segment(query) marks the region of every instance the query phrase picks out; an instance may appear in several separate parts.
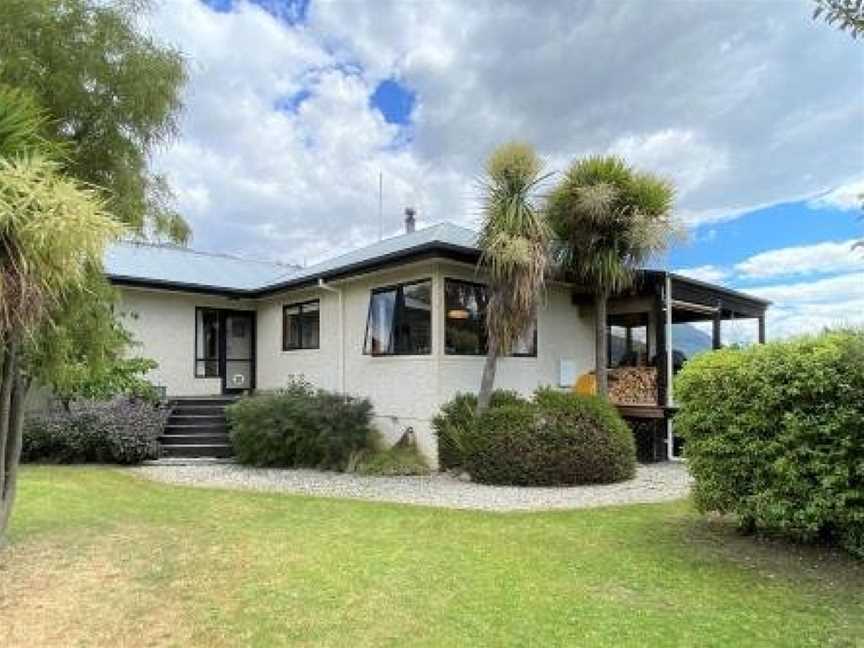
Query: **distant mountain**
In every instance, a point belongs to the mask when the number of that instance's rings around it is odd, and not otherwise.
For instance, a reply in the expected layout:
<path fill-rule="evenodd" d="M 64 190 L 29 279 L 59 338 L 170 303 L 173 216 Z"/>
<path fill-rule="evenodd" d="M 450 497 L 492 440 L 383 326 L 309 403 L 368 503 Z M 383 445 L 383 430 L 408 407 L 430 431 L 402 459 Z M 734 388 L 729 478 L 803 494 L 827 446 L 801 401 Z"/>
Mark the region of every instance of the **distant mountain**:
<path fill-rule="evenodd" d="M 677 324 L 673 326 L 672 340 L 674 349 L 682 351 L 687 358 L 691 358 L 695 355 L 712 349 L 712 336 L 690 324 Z"/>

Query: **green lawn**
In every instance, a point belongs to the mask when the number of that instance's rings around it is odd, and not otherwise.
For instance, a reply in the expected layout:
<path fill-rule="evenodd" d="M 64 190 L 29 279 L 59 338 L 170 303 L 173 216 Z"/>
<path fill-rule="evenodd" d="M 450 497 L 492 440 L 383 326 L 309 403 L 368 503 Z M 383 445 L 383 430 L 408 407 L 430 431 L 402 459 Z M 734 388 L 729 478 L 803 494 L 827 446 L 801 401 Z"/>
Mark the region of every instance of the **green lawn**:
<path fill-rule="evenodd" d="M 26 468 L 12 525 L 12 544 L 0 553 L 0 640 L 3 645 L 300 645 L 591 646 L 864 646 L 864 566 L 841 555 L 740 537 L 723 522 L 704 522 L 686 502 L 536 514 L 492 514 L 290 496 L 179 488 L 147 482 L 109 468 Z"/>

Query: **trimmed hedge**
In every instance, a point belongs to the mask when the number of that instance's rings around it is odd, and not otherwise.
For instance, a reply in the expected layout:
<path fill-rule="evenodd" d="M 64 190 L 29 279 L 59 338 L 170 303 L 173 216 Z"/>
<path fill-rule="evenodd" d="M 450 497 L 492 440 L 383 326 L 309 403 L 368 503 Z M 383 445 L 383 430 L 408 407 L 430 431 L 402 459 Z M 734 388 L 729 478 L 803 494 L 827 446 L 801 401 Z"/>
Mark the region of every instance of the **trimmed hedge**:
<path fill-rule="evenodd" d="M 632 478 L 635 473 L 635 448 L 632 433 L 613 407 L 601 399 L 545 389 L 535 392 L 534 402 L 502 406 L 485 412 L 476 422 L 477 437 L 466 465 L 468 471 L 476 481 L 484 483 L 535 486 L 569 485 L 614 482 Z"/>
<path fill-rule="evenodd" d="M 275 392 L 258 394 L 241 400 L 225 409 L 236 459 L 242 463 L 260 466 L 307 467 L 329 470 L 344 470 L 353 454 L 371 447 L 372 431 L 371 427 L 372 405 L 367 399 L 346 398 L 336 393 L 313 389 L 308 383 L 294 382 L 284 389 Z"/>
<path fill-rule="evenodd" d="M 839 331 L 739 350 L 720 350 L 694 358 L 683 369 L 675 382 L 675 393 L 681 409 L 675 420 L 677 432 L 685 438 L 685 455 L 695 480 L 694 499 L 701 510 L 735 514 L 742 529 L 780 534 L 801 541 L 832 541 L 840 544 L 852 553 L 864 557 L 864 331 Z"/>
<path fill-rule="evenodd" d="M 547 389 L 536 391 L 533 401 L 528 401 L 512 393 L 505 392 L 498 401 L 478 418 L 467 408 L 477 400 L 460 395 L 444 407 L 435 424 L 441 438 L 442 431 L 452 435 L 452 429 L 458 430 L 459 457 L 461 464 L 476 482 L 506 485 L 541 486 L 607 483 L 633 478 L 635 471 L 635 446 L 632 433 L 612 405 L 601 399 Z"/>
<path fill-rule="evenodd" d="M 432 420 L 432 427 L 438 438 L 438 455 L 439 467 L 444 470 L 462 467 L 465 463 L 466 447 L 476 418 L 477 396 L 472 393 L 457 393 L 455 397 L 442 406 L 440 412 Z M 493 391 L 490 401 L 490 409 L 495 409 L 502 406 L 526 403 L 525 399 L 515 391 L 498 389 Z"/>
<path fill-rule="evenodd" d="M 89 402 L 72 404 L 69 411 L 61 411 L 31 416 L 26 420 L 22 444 L 22 462 L 75 463 L 101 463 L 134 464 L 159 456 L 160 452 L 157 438 L 161 435 L 167 416 L 166 411 L 149 403 L 128 401 L 124 399 L 107 403 Z"/>

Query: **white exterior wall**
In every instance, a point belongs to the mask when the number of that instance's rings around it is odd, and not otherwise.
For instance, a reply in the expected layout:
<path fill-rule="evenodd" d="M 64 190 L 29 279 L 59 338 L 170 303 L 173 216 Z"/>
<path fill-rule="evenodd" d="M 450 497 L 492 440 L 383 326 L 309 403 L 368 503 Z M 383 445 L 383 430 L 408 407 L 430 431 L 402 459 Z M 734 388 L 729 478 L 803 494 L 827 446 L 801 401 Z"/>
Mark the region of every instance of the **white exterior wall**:
<path fill-rule="evenodd" d="M 542 306 L 538 312 L 537 331 L 537 357 L 499 357 L 495 383 L 496 388 L 511 389 L 528 396 L 539 386 L 560 386 L 560 360 L 569 360 L 575 363 L 577 376 L 592 369 L 594 364 L 593 327 L 593 316 L 572 305 L 570 288 L 558 285 L 547 286 Z M 485 357 L 444 355 L 443 335 L 436 348 L 441 355 L 438 403 L 447 402 L 456 392 L 478 392 Z M 474 270 L 463 265 L 441 264 L 442 284 L 445 277 L 478 281 Z M 443 288 L 436 317 L 443 331 L 445 319 Z"/>
<path fill-rule="evenodd" d="M 338 390 L 338 366 L 339 360 L 338 337 L 338 299 L 334 294 L 318 289 L 289 292 L 276 298 L 258 302 L 256 363 L 257 362 L 257 388 L 262 389 L 272 389 L 285 386 L 291 376 L 301 377 L 322 388 Z M 320 299 L 320 310 L 319 349 L 283 351 L 283 306 L 313 300 Z"/>
<path fill-rule="evenodd" d="M 438 409 L 438 355 L 375 357 L 364 355 L 363 349 L 371 289 L 389 285 L 425 279 L 433 279 L 433 296 L 439 292 L 436 262 L 401 267 L 395 270 L 375 273 L 328 285 L 342 293 L 342 310 L 340 314 L 340 295 L 324 288 L 288 292 L 259 304 L 258 355 L 258 388 L 267 389 L 283 386 L 290 376 L 299 376 L 320 387 L 340 391 L 344 388 L 345 393 L 369 398 L 374 406 L 375 424 L 387 442 L 396 442 L 408 426 L 414 429 L 420 449 L 430 458 L 436 457 L 436 446 L 429 422 Z M 320 344 L 317 350 L 281 351 L 282 309 L 285 305 L 316 298 L 320 300 Z M 433 342 L 442 336 L 437 322 L 433 321 Z M 343 317 L 345 334 L 343 339 L 341 332 Z M 340 350 L 344 343 L 345 353 Z M 344 371 L 341 363 L 344 356 Z"/>
<path fill-rule="evenodd" d="M 243 302 L 174 293 L 123 289 L 123 306 L 138 313 L 138 319 L 129 319 L 126 324 L 143 344 L 139 354 L 155 359 L 161 365 L 150 378 L 157 384 L 166 385 L 170 395 L 218 394 L 222 387 L 219 379 L 195 379 L 193 370 L 195 306 L 257 310 L 256 388 L 272 389 L 284 386 L 291 376 L 300 376 L 317 386 L 369 398 L 373 402 L 376 426 L 388 442 L 396 442 L 408 426 L 414 429 L 420 450 L 434 462 L 438 450 L 430 422 L 441 406 L 456 393 L 478 391 L 484 358 L 473 356 L 449 356 L 444 354 L 444 277 L 477 281 L 474 269 L 468 265 L 442 261 L 428 261 L 327 284 L 339 293 L 320 287 L 288 292 L 256 302 Z M 547 288 L 545 303 L 538 315 L 538 353 L 536 358 L 500 358 L 496 378 L 496 388 L 514 389 L 528 396 L 541 385 L 558 386 L 560 360 L 574 361 L 578 375 L 592 369 L 594 360 L 592 315 L 571 304 L 569 288 L 557 285 Z M 373 288 L 426 279 L 433 280 L 432 354 L 424 356 L 367 356 L 363 352 L 370 295 Z M 282 351 L 282 306 L 318 298 L 320 302 L 320 344 L 317 350 Z"/>
<path fill-rule="evenodd" d="M 196 378 L 194 373 L 195 347 L 195 307 L 224 308 L 238 310 L 255 310 L 255 304 L 203 295 L 132 288 L 122 288 L 121 293 L 120 308 L 124 325 L 141 345 L 135 348 L 130 354 L 154 359 L 160 365 L 146 377 L 157 386 L 165 386 L 170 396 L 189 396 L 221 394 L 221 378 Z"/>

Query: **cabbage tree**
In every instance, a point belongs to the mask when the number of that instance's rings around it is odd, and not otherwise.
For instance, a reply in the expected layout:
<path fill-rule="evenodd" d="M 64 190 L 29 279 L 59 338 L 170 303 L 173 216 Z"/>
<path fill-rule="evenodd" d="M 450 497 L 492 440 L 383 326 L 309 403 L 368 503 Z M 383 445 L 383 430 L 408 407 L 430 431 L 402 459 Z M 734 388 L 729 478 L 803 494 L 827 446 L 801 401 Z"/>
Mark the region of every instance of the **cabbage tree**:
<path fill-rule="evenodd" d="M 122 228 L 105 210 L 103 201 L 96 189 L 85 185 L 64 175 L 57 147 L 43 137 L 47 119 L 31 100 L 22 93 L 0 87 L 0 543 L 4 538 L 15 497 L 18 466 L 21 448 L 25 401 L 31 384 L 44 368 L 27 356 L 39 343 L 40 336 L 63 316 L 73 316 L 66 307 L 65 298 L 73 292 L 83 290 L 100 267 L 105 245 L 120 233 Z"/>
<path fill-rule="evenodd" d="M 548 264 L 549 229 L 543 211 L 537 204 L 536 191 L 541 180 L 542 163 L 531 146 L 512 141 L 496 149 L 488 159 L 483 184 L 483 218 L 478 240 L 481 256 L 478 267 L 487 279 L 488 300 L 486 307 L 487 352 L 478 399 L 478 412 L 488 408 L 494 385 L 498 355 L 509 353 L 511 348 L 528 329 L 535 319 Z"/>
<path fill-rule="evenodd" d="M 640 267 L 666 249 L 677 230 L 672 217 L 674 190 L 670 183 L 651 174 L 637 171 L 620 158 L 613 156 L 594 156 L 575 162 L 567 171 L 550 196 L 547 205 L 550 224 L 554 232 L 554 255 L 562 270 L 574 280 L 586 286 L 594 295 L 595 317 L 596 374 L 598 394 L 605 396 L 608 391 L 607 368 L 607 305 L 609 297 L 633 285 Z"/>

